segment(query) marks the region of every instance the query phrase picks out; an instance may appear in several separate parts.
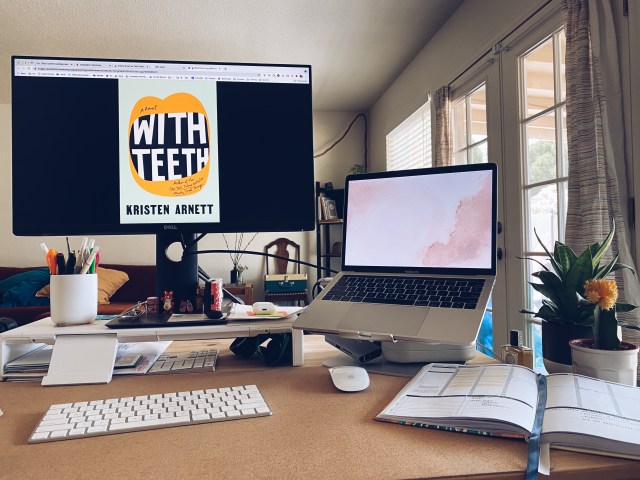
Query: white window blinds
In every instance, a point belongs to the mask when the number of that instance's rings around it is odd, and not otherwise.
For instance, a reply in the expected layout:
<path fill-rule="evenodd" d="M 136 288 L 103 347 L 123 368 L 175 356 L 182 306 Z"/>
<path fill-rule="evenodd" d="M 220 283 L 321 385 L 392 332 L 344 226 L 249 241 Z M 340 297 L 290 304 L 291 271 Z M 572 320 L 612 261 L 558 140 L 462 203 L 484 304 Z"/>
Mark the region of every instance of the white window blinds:
<path fill-rule="evenodd" d="M 431 117 L 430 102 L 427 102 L 422 106 L 387 135 L 386 140 L 386 148 L 387 170 L 399 170 L 426 167 L 432 167 L 431 128 Z"/>

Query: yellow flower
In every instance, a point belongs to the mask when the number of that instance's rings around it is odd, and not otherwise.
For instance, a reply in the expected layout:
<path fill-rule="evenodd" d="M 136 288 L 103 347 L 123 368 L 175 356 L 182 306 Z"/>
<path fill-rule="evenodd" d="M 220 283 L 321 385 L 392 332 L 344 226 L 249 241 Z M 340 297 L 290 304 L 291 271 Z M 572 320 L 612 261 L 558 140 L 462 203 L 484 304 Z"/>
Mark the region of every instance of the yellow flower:
<path fill-rule="evenodd" d="M 594 280 L 587 280 L 584 284 L 585 297 L 589 303 L 598 305 L 602 310 L 608 310 L 615 307 L 618 296 L 617 284 L 614 280 L 600 279 Z"/>

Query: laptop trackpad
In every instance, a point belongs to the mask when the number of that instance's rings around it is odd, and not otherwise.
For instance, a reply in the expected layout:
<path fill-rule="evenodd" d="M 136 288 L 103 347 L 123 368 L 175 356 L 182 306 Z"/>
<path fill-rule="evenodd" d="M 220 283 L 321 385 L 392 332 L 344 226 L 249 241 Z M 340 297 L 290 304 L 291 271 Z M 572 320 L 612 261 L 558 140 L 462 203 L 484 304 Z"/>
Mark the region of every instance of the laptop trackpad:
<path fill-rule="evenodd" d="M 344 330 L 379 333 L 387 333 L 396 336 L 416 336 L 427 316 L 428 310 L 423 307 L 407 307 L 362 303 L 358 303 L 351 306 L 336 329 L 340 330 Z"/>

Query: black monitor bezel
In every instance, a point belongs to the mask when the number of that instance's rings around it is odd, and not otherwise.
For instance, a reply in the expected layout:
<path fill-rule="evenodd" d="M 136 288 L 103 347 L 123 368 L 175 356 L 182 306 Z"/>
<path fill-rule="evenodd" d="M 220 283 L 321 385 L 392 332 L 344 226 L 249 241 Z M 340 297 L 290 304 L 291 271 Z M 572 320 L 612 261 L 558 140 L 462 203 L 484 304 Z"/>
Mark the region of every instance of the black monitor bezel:
<path fill-rule="evenodd" d="M 293 219 L 284 214 L 278 220 L 261 223 L 228 221 L 217 223 L 179 223 L 126 224 L 100 223 L 98 216 L 89 224 L 73 224 L 25 225 L 20 222 L 16 226 L 16 213 L 13 207 L 14 198 L 12 194 L 12 225 L 14 236 L 73 235 L 119 235 L 181 233 L 207 233 L 264 232 L 280 232 L 313 231 L 315 227 L 315 182 L 313 170 L 313 147 L 311 143 L 308 154 L 311 171 L 307 213 L 304 219 Z M 27 60 L 98 61 L 105 61 L 137 63 L 190 64 L 210 65 L 307 68 L 309 73 L 309 119 L 311 131 L 313 130 L 312 77 L 312 66 L 307 64 L 233 62 L 186 60 L 146 59 L 87 57 L 11 55 L 11 86 L 15 80 L 16 60 L 22 59 Z M 12 174 L 12 190 L 16 189 L 16 178 Z M 12 113 L 14 104 L 14 95 L 12 87 Z M 280 192 L 285 198 L 287 192 Z M 305 201 L 303 198 L 294 201 Z"/>

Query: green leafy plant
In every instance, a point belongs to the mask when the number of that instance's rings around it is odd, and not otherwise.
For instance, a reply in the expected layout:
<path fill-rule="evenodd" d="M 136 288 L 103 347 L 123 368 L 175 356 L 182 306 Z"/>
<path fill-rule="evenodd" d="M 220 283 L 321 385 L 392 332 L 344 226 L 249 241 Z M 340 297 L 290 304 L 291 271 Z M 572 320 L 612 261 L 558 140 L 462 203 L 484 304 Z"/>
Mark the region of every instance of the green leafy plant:
<path fill-rule="evenodd" d="M 613 259 L 601 266 L 602 259 L 610 246 L 615 232 L 615 225 L 613 221 L 611 230 L 602 243 L 598 242 L 591 245 L 578 255 L 568 246 L 558 241 L 555 242 L 553 253 L 550 252 L 535 232 L 536 238 L 544 250 L 550 262 L 551 270 L 536 258 L 526 257 L 522 259 L 534 261 L 542 266 L 542 270 L 531 274 L 541 283 L 529 282 L 532 287 L 546 298 L 542 300 L 542 305 L 537 312 L 522 309 L 522 313 L 529 313 L 548 322 L 568 325 L 589 326 L 593 327 L 595 306 L 583 297 L 585 281 L 602 279 L 611 273 L 621 269 L 630 269 L 635 276 L 635 271 L 632 267 L 618 262 L 619 254 L 615 254 Z M 616 312 L 627 312 L 637 308 L 633 305 L 624 303 L 615 303 Z M 635 327 L 624 324 L 624 326 Z"/>
<path fill-rule="evenodd" d="M 357 163 L 352 165 L 348 173 L 351 174 L 360 174 L 365 173 L 365 166 L 362 164 L 357 164 Z"/>

